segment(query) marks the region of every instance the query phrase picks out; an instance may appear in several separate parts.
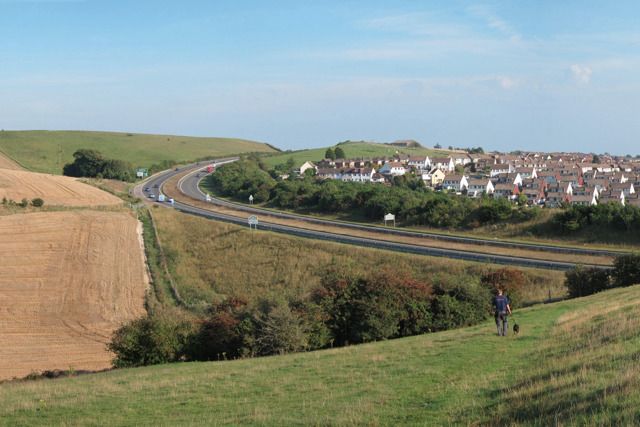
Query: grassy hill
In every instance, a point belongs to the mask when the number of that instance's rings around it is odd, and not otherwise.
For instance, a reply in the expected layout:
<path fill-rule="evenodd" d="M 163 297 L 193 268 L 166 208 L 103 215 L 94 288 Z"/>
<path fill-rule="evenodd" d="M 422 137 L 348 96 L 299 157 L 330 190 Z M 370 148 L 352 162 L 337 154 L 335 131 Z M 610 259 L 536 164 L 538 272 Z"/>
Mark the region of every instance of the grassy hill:
<path fill-rule="evenodd" d="M 640 286 L 613 290 L 590 297 L 520 310 L 514 315 L 522 328 L 521 336 L 501 338 L 494 335 L 494 326 L 489 322 L 475 327 L 338 349 L 249 360 L 167 365 L 115 371 L 66 379 L 0 384 L 0 420 L 7 425 L 102 424 L 107 420 L 109 425 L 217 425 L 221 424 L 264 425 L 352 425 L 356 424 L 413 425 L 473 424 L 478 425 L 628 425 L 637 423 L 640 400 L 638 362 L 640 343 Z"/>
<path fill-rule="evenodd" d="M 276 152 L 273 148 L 265 144 L 247 140 L 228 138 L 205 138 L 181 136 L 104 132 L 76 131 L 0 131 L 0 151 L 27 169 L 34 171 L 59 174 L 64 164 L 73 160 L 72 154 L 79 148 L 97 149 L 107 157 L 130 161 L 135 167 L 147 167 L 165 160 L 185 161 L 210 156 L 221 156 L 249 152 Z"/>
<path fill-rule="evenodd" d="M 339 145 L 344 151 L 347 158 L 368 157 L 380 157 L 384 156 L 391 157 L 397 152 L 404 153 L 414 156 L 422 155 L 435 156 L 446 156 L 452 153 L 446 150 L 437 150 L 421 147 L 412 148 L 398 147 L 379 143 L 365 142 L 346 142 Z M 293 158 L 297 167 L 306 161 L 318 161 L 324 158 L 327 147 L 322 148 L 283 152 L 267 156 L 263 159 L 267 165 L 272 166 L 286 162 L 289 158 Z"/>

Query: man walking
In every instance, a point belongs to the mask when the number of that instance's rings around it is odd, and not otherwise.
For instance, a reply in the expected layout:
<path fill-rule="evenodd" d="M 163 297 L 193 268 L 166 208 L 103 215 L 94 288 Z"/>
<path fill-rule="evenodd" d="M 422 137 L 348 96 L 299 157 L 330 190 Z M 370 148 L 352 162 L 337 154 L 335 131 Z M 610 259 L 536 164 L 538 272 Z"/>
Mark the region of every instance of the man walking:
<path fill-rule="evenodd" d="M 497 289 L 497 295 L 493 298 L 493 305 L 495 308 L 495 318 L 497 330 L 499 336 L 507 336 L 508 324 L 507 316 L 511 314 L 511 310 L 509 300 L 503 293 L 502 289 Z"/>

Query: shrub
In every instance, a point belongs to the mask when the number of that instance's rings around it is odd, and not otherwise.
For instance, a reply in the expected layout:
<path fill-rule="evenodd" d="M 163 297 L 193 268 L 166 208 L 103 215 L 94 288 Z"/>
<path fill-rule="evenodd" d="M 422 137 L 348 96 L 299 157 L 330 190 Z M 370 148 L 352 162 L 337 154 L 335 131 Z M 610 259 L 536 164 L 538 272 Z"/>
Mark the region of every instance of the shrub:
<path fill-rule="evenodd" d="M 262 356 L 278 354 L 283 354 L 304 350 L 308 345 L 307 332 L 303 321 L 299 315 L 291 310 L 289 303 L 280 298 L 273 298 L 260 300 L 252 317 L 254 324 L 254 349 L 253 353 Z"/>
<path fill-rule="evenodd" d="M 44 204 L 44 200 L 41 198 L 33 198 L 31 202 L 32 206 L 37 207 L 42 207 Z"/>
<path fill-rule="evenodd" d="M 431 308 L 433 319 L 433 330 L 438 331 L 443 330 L 476 324 L 486 319 L 490 313 L 491 299 L 491 293 L 487 287 L 472 283 L 466 284 L 455 283 L 451 284 L 447 283 L 443 283 L 435 287 L 435 292 L 436 296 L 433 300 Z"/>
<path fill-rule="evenodd" d="M 565 283 L 567 287 L 569 296 L 571 298 L 586 296 L 602 291 L 608 288 L 610 279 L 608 270 L 593 267 L 589 268 L 585 268 L 581 266 L 578 266 L 565 273 Z"/>
<path fill-rule="evenodd" d="M 117 368 L 126 367 L 131 367 L 173 362 L 186 359 L 187 348 L 194 331 L 194 323 L 176 310 L 156 313 L 131 321 L 115 331 L 107 348 L 115 354 L 113 366 Z"/>
<path fill-rule="evenodd" d="M 629 254 L 616 257 L 614 261 L 614 271 L 613 269 L 614 286 L 618 287 L 627 286 L 635 284 L 640 284 L 640 254 Z"/>
<path fill-rule="evenodd" d="M 23 207 L 21 208 L 26 208 L 29 204 L 29 200 L 25 198 L 23 198 L 19 204 L 18 202 L 18 206 Z"/>
<path fill-rule="evenodd" d="M 492 292 L 502 289 L 509 299 L 511 308 L 516 308 L 520 303 L 522 293 L 524 288 L 530 284 L 526 275 L 520 270 L 509 268 L 500 268 L 500 269 L 488 272 L 481 276 L 481 284 L 486 287 Z"/>
<path fill-rule="evenodd" d="M 427 284 L 417 281 L 402 272 L 386 270 L 380 273 L 367 276 L 345 274 L 345 271 L 329 270 L 323 279 L 321 286 L 313 291 L 311 300 L 321 308 L 325 315 L 325 324 L 337 345 L 366 342 L 426 332 L 431 329 L 431 315 L 430 311 L 431 287 Z"/>

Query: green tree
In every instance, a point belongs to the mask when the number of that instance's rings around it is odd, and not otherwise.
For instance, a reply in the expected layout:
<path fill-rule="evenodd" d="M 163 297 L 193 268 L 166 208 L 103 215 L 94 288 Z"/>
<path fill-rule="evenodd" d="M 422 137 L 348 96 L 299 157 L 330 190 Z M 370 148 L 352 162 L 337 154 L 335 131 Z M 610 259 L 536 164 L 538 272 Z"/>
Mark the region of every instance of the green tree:
<path fill-rule="evenodd" d="M 336 155 L 334 150 L 333 149 L 329 147 L 326 151 L 325 154 L 325 158 L 328 159 L 334 160 L 336 159 Z"/>
<path fill-rule="evenodd" d="M 614 284 L 616 287 L 627 286 L 636 284 L 640 284 L 640 254 L 619 255 L 614 261 L 614 268 L 613 272 Z"/>
<path fill-rule="evenodd" d="M 341 147 L 336 147 L 335 150 L 335 158 L 338 159 L 345 159 L 346 157 L 346 155 L 344 151 Z"/>

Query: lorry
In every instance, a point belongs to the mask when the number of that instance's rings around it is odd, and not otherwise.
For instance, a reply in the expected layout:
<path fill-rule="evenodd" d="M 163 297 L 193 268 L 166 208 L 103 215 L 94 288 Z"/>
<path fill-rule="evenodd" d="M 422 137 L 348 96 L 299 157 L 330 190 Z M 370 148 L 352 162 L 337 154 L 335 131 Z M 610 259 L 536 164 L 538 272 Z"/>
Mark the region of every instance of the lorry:
<path fill-rule="evenodd" d="M 163 194 L 159 194 L 157 200 L 160 202 L 165 202 L 165 195 Z"/>

